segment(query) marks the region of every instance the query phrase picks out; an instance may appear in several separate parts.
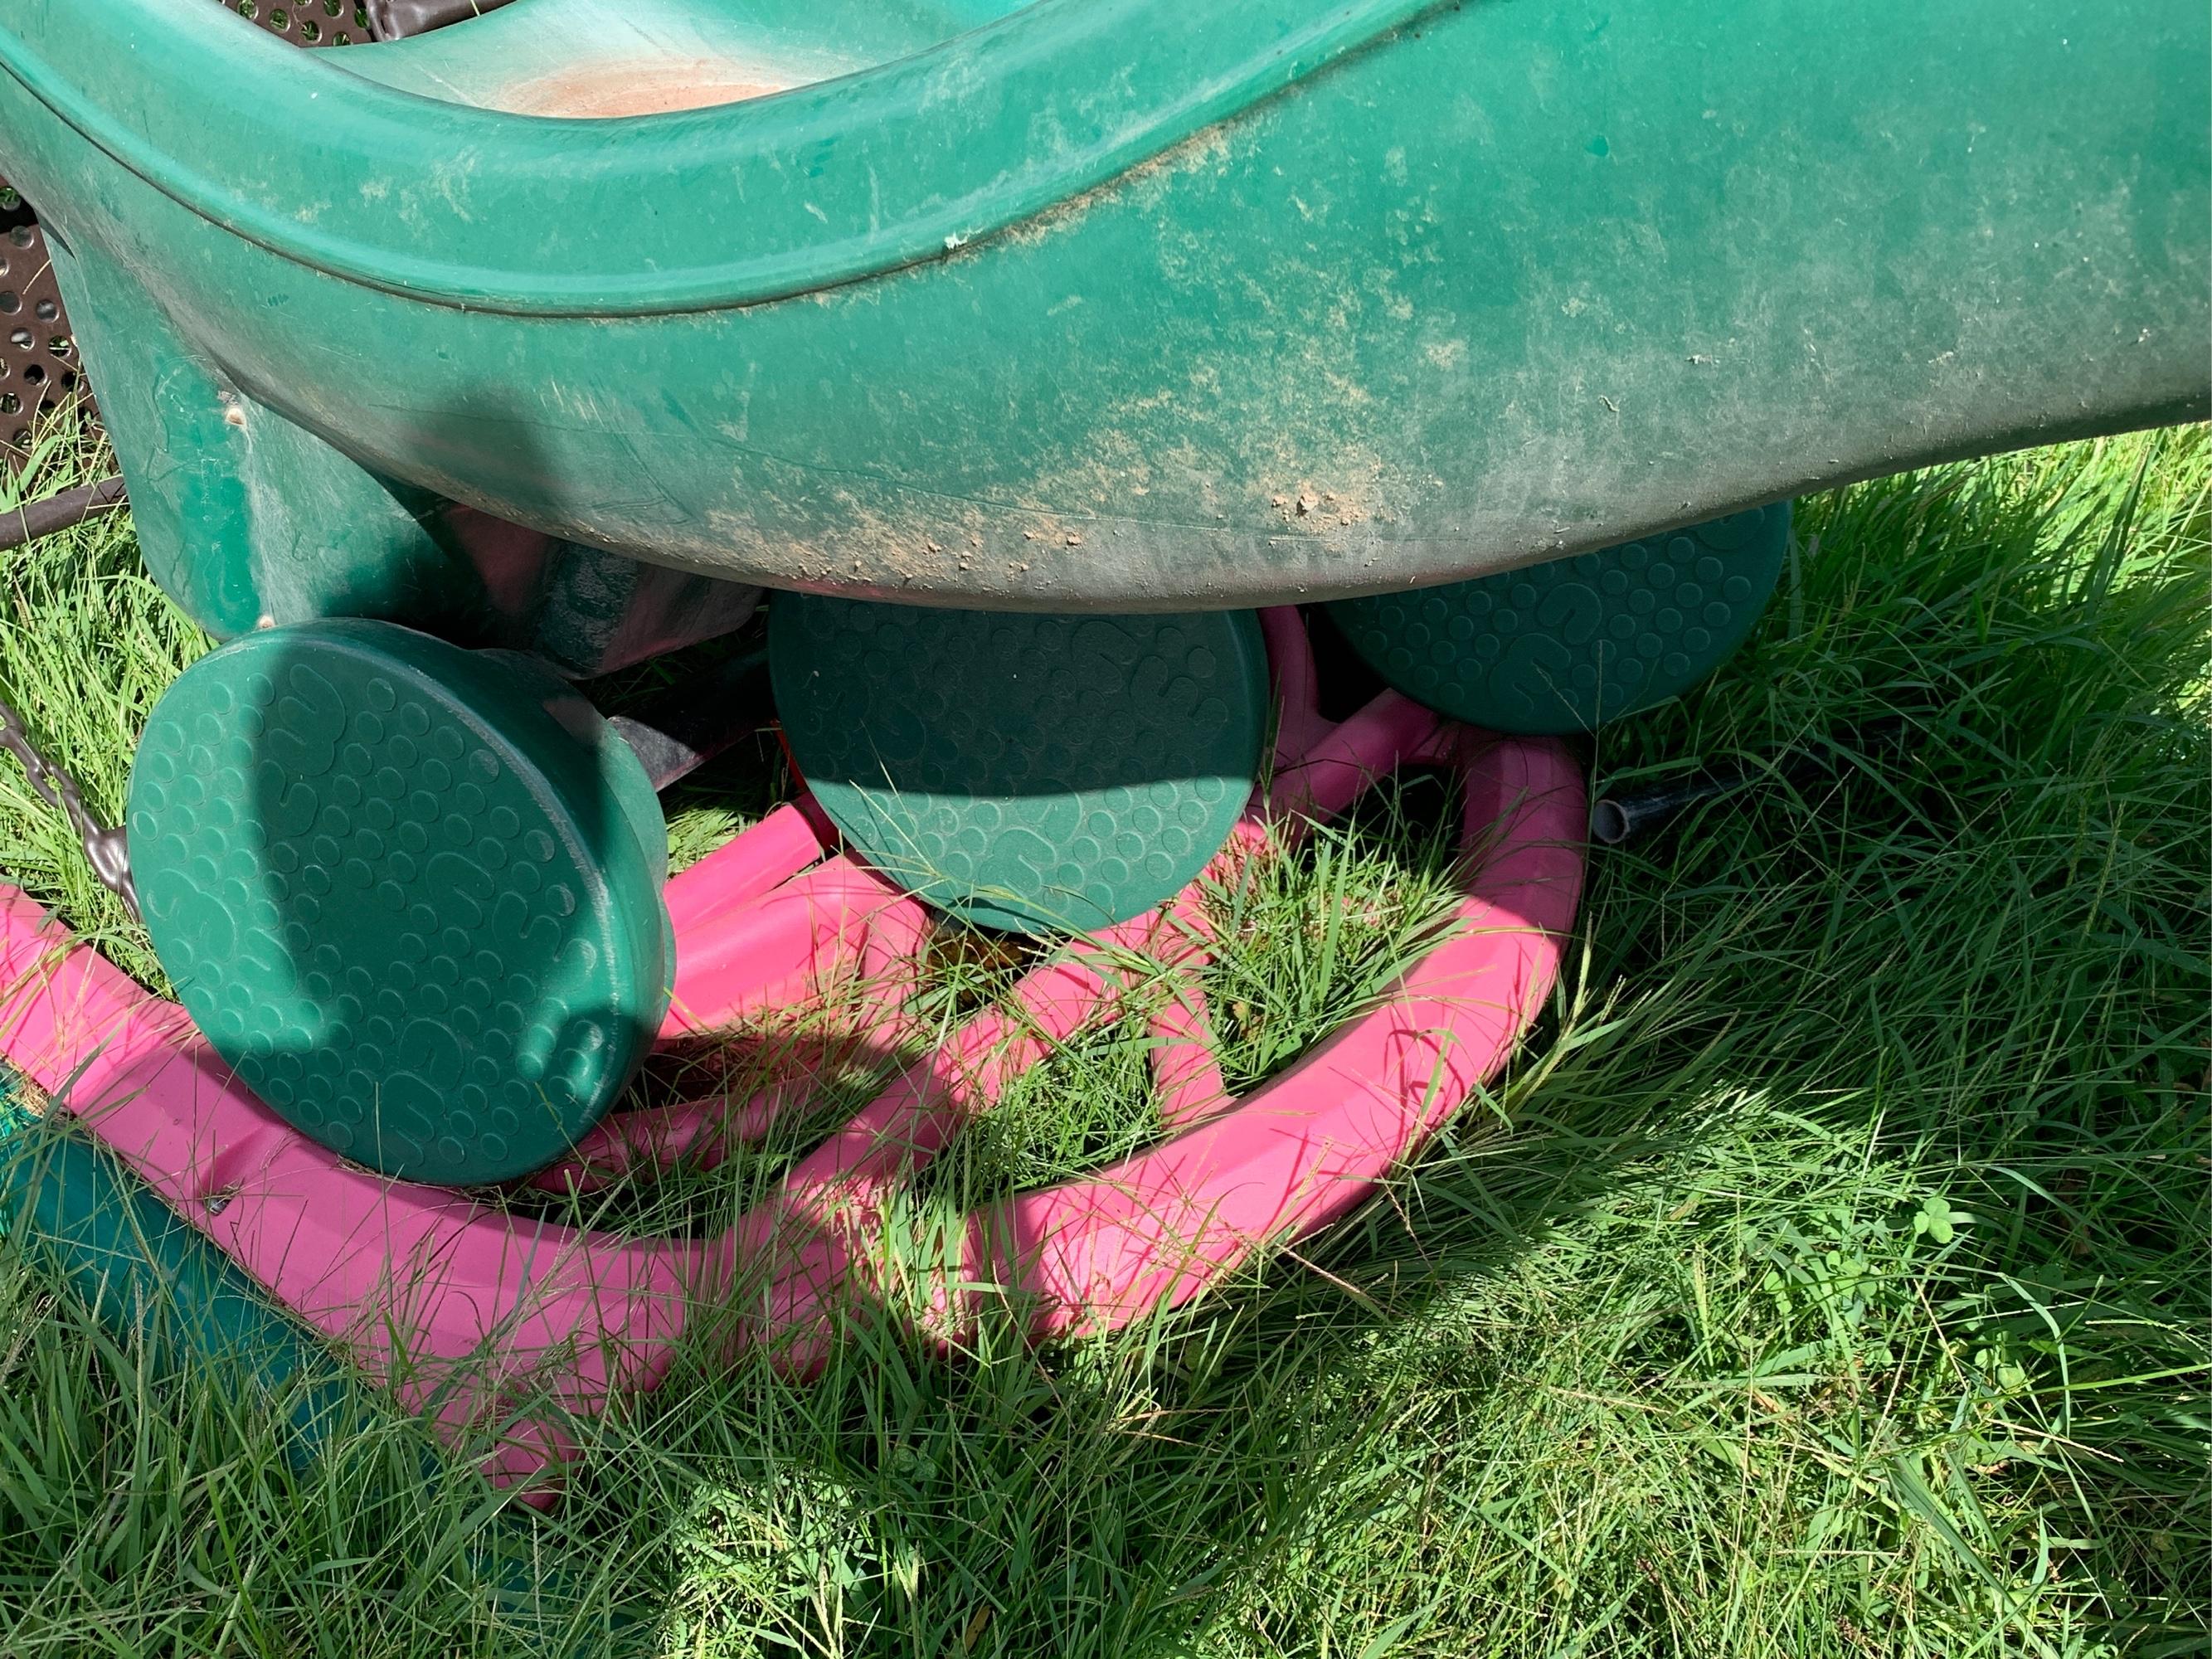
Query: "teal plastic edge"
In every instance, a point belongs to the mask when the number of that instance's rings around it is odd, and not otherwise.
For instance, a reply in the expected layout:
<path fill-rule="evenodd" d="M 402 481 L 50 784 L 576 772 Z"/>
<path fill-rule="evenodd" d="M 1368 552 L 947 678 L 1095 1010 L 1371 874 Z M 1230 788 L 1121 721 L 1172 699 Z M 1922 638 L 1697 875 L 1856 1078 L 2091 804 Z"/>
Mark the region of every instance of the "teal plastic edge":
<path fill-rule="evenodd" d="M 276 1398 L 290 1400 L 285 1459 L 295 1469 L 305 1469 L 331 1451 L 334 1443 L 371 1428 L 380 1413 L 337 1359 L 212 1243 L 180 1218 L 149 1186 L 106 1149 L 46 1121 L 22 1103 L 19 1075 L 0 1060 L 0 1231 L 52 1270 L 119 1341 L 140 1340 L 155 1370 L 165 1378 L 180 1376 L 194 1364 L 227 1364 Z M 558 1569 L 539 1561 L 523 1523 L 502 1512 L 467 1551 L 470 1567 L 503 1609 L 560 1614 L 576 1599 L 575 1587 Z M 426 1446 L 422 1457 L 425 1480 L 441 1478 L 441 1459 Z M 582 1651 L 567 1641 L 536 1649 L 564 1656 Z"/>
<path fill-rule="evenodd" d="M 21 1103 L 16 1075 L 0 1065 L 0 1228 L 55 1268 L 74 1292 L 119 1338 L 140 1338 L 160 1374 L 179 1375 L 193 1362 L 231 1362 L 253 1382 L 277 1397 L 296 1390 L 289 1418 L 295 1431 L 285 1449 L 295 1467 L 302 1467 L 324 1449 L 332 1437 L 361 1422 L 362 1407 L 336 1362 L 269 1300 L 258 1285 L 105 1149 L 45 1122 Z"/>
<path fill-rule="evenodd" d="M 1364 0 L 1294 12 L 1280 0 L 1233 0 L 1197 8 L 1173 0 L 1043 0 L 909 58 L 756 100 L 691 112 L 585 122 L 514 115 L 434 100 L 366 80 L 198 0 L 69 0 L 0 32 L 0 69 L 87 140 L 175 202 L 262 247 L 320 272 L 434 303 L 529 315 L 642 315 L 748 305 L 842 283 L 939 257 L 1082 194 L 1430 9 L 1435 0 Z M 424 258 L 412 204 L 432 199 L 474 258 Z M 587 199 L 624 202 L 629 235 L 577 240 L 569 229 Z M 283 167 L 246 176 L 236 158 L 275 155 Z M 143 96 L 117 96 L 120 75 L 144 76 Z M 179 101 L 163 90 L 185 82 L 206 95 Z M 52 58 L 33 46 L 32 31 L 58 48 Z M 1056 146 L 1033 149 L 1041 133 L 1064 135 Z M 153 52 L 160 76 L 133 66 Z"/>

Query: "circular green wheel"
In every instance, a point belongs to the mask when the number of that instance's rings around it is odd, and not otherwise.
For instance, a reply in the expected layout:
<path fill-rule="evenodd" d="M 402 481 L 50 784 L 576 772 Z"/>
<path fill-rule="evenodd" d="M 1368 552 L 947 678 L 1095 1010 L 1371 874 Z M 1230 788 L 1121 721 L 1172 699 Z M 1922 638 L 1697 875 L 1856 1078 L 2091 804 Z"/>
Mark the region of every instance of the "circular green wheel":
<path fill-rule="evenodd" d="M 1650 538 L 1463 583 L 1333 603 L 1328 613 L 1360 656 L 1392 687 L 1442 713 L 1498 732 L 1548 735 L 1589 730 L 1680 694 L 1711 673 L 1747 636 L 1778 580 L 1788 543 L 1790 511 L 1785 501 Z"/>
<path fill-rule="evenodd" d="M 519 659 L 471 652 L 387 623 L 328 620 L 254 632 L 202 659 L 170 686 L 149 719 L 132 770 L 127 823 L 133 871 L 153 943 L 184 1005 L 218 1053 L 270 1106 L 316 1141 L 380 1172 L 410 1180 L 464 1186 L 512 1179 L 549 1164 L 605 1113 L 645 1054 L 665 1006 L 673 954 L 665 904 L 665 836 L 652 788 L 635 757 L 573 690 Z"/>
<path fill-rule="evenodd" d="M 770 668 L 778 711 L 795 764 L 836 828 L 870 861 L 930 903 L 982 926 L 1013 931 L 1093 928 L 1144 913 L 1187 885 L 1224 840 L 1246 804 L 1258 772 L 1269 706 L 1265 643 L 1249 612 L 1079 617 L 931 609 L 782 593 L 771 603 Z"/>

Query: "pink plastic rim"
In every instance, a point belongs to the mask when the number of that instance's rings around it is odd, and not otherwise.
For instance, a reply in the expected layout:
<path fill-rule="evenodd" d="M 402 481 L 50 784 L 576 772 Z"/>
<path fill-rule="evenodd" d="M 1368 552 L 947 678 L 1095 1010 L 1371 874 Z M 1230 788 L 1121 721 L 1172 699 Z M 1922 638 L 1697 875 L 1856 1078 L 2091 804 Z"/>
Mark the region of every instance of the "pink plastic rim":
<path fill-rule="evenodd" d="M 176 1006 L 152 996 L 10 889 L 0 893 L 0 1048 L 277 1297 L 461 1445 L 496 1443 L 485 1469 L 496 1480 L 536 1482 L 574 1453 L 566 1420 L 659 1382 L 696 1307 L 730 1305 L 738 1334 L 801 1376 L 823 1364 L 839 1316 L 881 1299 L 870 1280 L 887 1201 L 1020 1070 L 1115 1006 L 1133 953 L 1182 975 L 1153 1026 L 1155 1079 L 1170 1138 L 1117 1165 L 969 1215 L 956 1285 L 935 1295 L 930 1328 L 957 1337 L 994 1295 L 1012 1296 L 1037 1337 L 1109 1328 L 1188 1299 L 1258 1250 L 1304 1237 L 1353 1209 L 1509 1058 L 1549 994 L 1580 894 L 1585 805 L 1578 769 L 1556 741 L 1498 738 L 1454 726 L 1390 692 L 1339 726 L 1318 715 L 1312 658 L 1295 611 L 1263 612 L 1282 711 L 1275 781 L 1194 885 L 1156 913 L 1070 942 L 990 1008 L 905 1069 L 720 1240 L 628 1239 L 519 1218 L 454 1192 L 398 1184 L 351 1166 L 286 1126 L 231 1077 Z M 1402 763 L 1443 763 L 1463 781 L 1463 877 L 1455 927 L 1405 974 L 1390 995 L 1259 1091 L 1238 1099 L 1224 1088 L 1195 974 L 1211 947 L 1201 886 L 1229 878 L 1272 831 L 1279 843 L 1336 814 Z M 824 841 L 825 826 L 801 804 L 780 809 L 670 884 L 678 964 L 664 1042 L 679 1042 L 860 984 L 894 1008 L 933 924 L 923 906 Z M 801 1102 L 776 1091 L 611 1116 L 539 1183 L 592 1184 L 684 1158 L 708 1161 Z"/>

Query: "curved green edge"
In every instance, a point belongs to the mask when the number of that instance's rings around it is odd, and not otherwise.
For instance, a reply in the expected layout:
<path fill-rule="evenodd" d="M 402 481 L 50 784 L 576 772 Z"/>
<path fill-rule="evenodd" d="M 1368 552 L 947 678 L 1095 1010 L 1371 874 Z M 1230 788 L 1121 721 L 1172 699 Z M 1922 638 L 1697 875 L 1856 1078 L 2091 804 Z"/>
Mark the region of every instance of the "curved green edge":
<path fill-rule="evenodd" d="M 1748 638 L 1776 585 L 1789 547 L 1792 507 L 1784 502 L 1562 560 L 1467 582 L 1331 604 L 1327 613 L 1370 668 L 1399 691 L 1443 714 L 1493 731 L 1558 736 L 1589 731 L 1681 694 L 1707 678 Z"/>
<path fill-rule="evenodd" d="M 945 251 L 970 224 L 928 220 L 942 258 L 777 302 L 654 317 L 513 315 L 428 303 L 317 272 L 214 224 L 131 173 L 0 73 L 0 165 L 38 206 L 153 562 L 173 591 L 221 595 L 223 628 L 362 603 L 398 617 L 411 580 L 428 605 L 444 566 L 394 481 L 568 539 L 690 570 L 856 597 L 1012 610 L 1143 611 L 1310 601 L 1457 580 L 1600 547 L 1784 495 L 1971 453 L 2186 417 L 2207 407 L 2209 102 L 2207 8 L 2181 0 L 1886 0 L 1856 9 L 1753 0 L 1618 7 L 1504 0 L 1430 12 L 1139 167 L 1005 234 Z M 718 112 L 570 124 L 469 111 L 392 91 L 270 40 L 204 0 L 0 8 L 0 27 L 147 143 L 321 234 L 386 246 L 428 270 L 495 266 L 596 290 L 611 270 L 638 295 L 729 260 L 848 248 L 904 224 L 907 182 L 987 167 L 1016 180 L 1110 136 L 1087 112 L 1124 108 L 1115 76 L 1058 87 L 1042 132 L 993 83 L 937 111 L 962 154 L 893 152 L 869 101 L 922 58 Z M 1175 44 L 1262 14 L 1241 0 L 1142 42 L 1087 36 L 1068 73 L 1118 57 L 1147 96 L 1199 95 L 1206 62 Z M 1066 8 L 1048 1 L 923 58 L 1012 50 Z M 1322 14 L 1279 0 L 1265 28 L 1292 42 Z M 774 126 L 794 149 L 732 148 Z M 1104 0 L 1100 17 L 1150 16 L 1132 0 Z M 324 118 L 319 88 L 363 120 Z"/>
<path fill-rule="evenodd" d="M 1193 881 L 1231 833 L 1257 780 L 1269 714 L 1267 659 L 1259 621 L 1250 611 L 1059 617 L 926 609 L 790 594 L 772 602 L 769 634 L 772 684 L 787 744 L 814 797 L 849 842 L 876 866 L 928 902 L 976 926 L 1029 933 L 1097 929 L 1152 910 Z"/>
<path fill-rule="evenodd" d="M 180 1376 L 199 1363 L 226 1364 L 264 1392 L 289 1401 L 287 1457 L 303 1468 L 329 1446 L 374 1421 L 340 1367 L 311 1335 L 277 1310 L 241 1268 L 187 1224 L 109 1152 L 29 1114 L 13 1098 L 19 1084 L 0 1067 L 0 1091 L 10 1097 L 0 1109 L 0 1227 L 44 1257 L 118 1339 L 141 1340 L 150 1367 L 160 1376 Z"/>
<path fill-rule="evenodd" d="M 1428 0 L 1361 0 L 1292 9 L 1274 0 L 1040 0 L 988 25 L 872 70 L 741 104 L 605 122 L 519 116 L 420 97 L 350 74 L 328 53 L 305 53 L 200 0 L 105 0 L 98 6 L 52 8 L 31 29 L 0 26 L 0 67 L 58 118 L 149 184 L 213 223 L 313 270 L 438 303 L 526 314 L 639 315 L 748 304 L 832 285 L 937 256 L 1071 198 L 1288 85 L 1422 10 Z M 577 239 L 570 227 L 598 219 L 592 203 L 617 204 L 625 234 Z M 426 216 L 458 242 L 433 258 L 419 252 Z M 116 77 L 144 78 L 143 96 L 118 97 Z"/>

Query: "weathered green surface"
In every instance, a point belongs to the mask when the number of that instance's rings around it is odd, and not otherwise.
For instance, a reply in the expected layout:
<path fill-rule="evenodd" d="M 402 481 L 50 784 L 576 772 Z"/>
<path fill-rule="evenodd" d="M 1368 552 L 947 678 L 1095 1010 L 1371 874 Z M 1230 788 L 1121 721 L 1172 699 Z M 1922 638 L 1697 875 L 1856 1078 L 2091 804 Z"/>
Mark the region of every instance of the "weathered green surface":
<path fill-rule="evenodd" d="M 226 638 L 259 626 L 337 616 L 405 621 L 467 644 L 528 649 L 567 673 L 599 674 L 738 625 L 757 602 L 757 589 L 651 564 L 487 518 L 361 465 L 337 447 L 237 394 L 107 257 L 94 248 L 80 258 L 56 245 L 55 267 L 78 295 L 73 326 L 83 348 L 101 362 L 102 421 L 131 473 L 134 527 L 151 573 L 204 627 Z"/>
<path fill-rule="evenodd" d="M 667 1002 L 673 944 L 658 888 L 665 873 L 665 836 L 652 790 L 635 757 L 581 699 L 542 673 L 386 624 L 352 620 L 258 630 L 199 660 L 172 685 L 150 718 L 132 770 L 128 824 L 137 886 L 155 945 L 196 1024 L 263 1100 L 319 1142 L 399 1178 L 462 1185 L 507 1180 L 550 1163 L 604 1114 L 650 1044 Z"/>
<path fill-rule="evenodd" d="M 1261 629 L 1251 612 L 1036 617 L 791 596 L 777 600 L 770 613 L 771 669 L 778 712 L 798 769 L 846 839 L 904 887 L 975 923 L 1016 931 L 1087 930 L 1135 916 L 1164 902 L 1193 880 L 1229 835 L 1257 779 L 1268 719 L 1268 668 Z"/>
<path fill-rule="evenodd" d="M 918 9 L 860 29 L 867 8 L 699 1 L 732 64 L 803 79 L 842 49 L 877 66 L 744 104 L 611 122 L 539 120 L 451 101 L 495 95 L 496 46 L 553 0 L 527 0 L 440 41 L 445 100 L 376 84 L 359 67 L 429 85 L 416 45 L 297 53 L 202 0 L 17 0 L 0 20 L 0 159 L 89 270 L 140 285 L 188 348 L 179 396 L 236 388 L 248 442 L 283 447 L 291 421 L 388 478 L 586 543 L 771 584 L 988 607 L 1175 609 L 1413 586 L 1611 544 L 1829 482 L 1974 451 L 2193 415 L 2208 399 L 2208 14 L 2198 0 L 1894 0 L 1825 9 L 1784 0 L 1299 5 L 1290 0 L 1045 0 L 978 28 Z M 560 0 L 580 64 L 621 11 Z M 239 548 L 199 538 L 178 556 L 216 593 Z M 176 458 L 125 437 L 133 495 Z M 198 445 L 218 416 L 201 408 L 175 428 Z"/>

